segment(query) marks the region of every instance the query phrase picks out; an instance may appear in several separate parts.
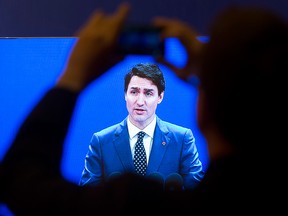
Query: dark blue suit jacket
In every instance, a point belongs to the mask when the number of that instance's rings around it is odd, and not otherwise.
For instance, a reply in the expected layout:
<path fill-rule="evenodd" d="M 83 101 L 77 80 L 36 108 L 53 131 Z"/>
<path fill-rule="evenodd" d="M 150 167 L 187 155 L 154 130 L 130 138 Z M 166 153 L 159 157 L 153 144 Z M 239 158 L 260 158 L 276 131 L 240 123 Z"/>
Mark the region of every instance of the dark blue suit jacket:
<path fill-rule="evenodd" d="M 152 175 L 155 173 L 161 174 L 164 180 L 176 174 L 182 175 L 184 189 L 191 189 L 200 182 L 204 175 L 201 161 L 200 161 L 194 137 L 191 130 L 180 126 L 163 121 L 157 116 L 156 125 L 151 152 L 147 169 L 147 176 Z M 127 118 L 120 123 L 109 127 L 99 132 L 93 134 L 85 160 L 85 165 L 79 185 L 96 185 L 117 173 L 135 172 L 132 155 L 129 142 L 129 137 L 127 123 Z"/>

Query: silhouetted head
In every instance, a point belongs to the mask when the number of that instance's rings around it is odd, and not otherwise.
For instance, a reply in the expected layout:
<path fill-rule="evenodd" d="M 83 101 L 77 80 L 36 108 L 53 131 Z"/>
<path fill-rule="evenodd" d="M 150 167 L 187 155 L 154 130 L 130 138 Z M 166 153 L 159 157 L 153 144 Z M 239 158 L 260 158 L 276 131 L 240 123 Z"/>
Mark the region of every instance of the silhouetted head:
<path fill-rule="evenodd" d="M 276 141 L 283 130 L 282 121 L 287 112 L 286 105 L 287 91 L 286 74 L 288 71 L 288 31 L 287 22 L 273 13 L 263 9 L 251 8 L 232 7 L 227 9 L 218 15 L 211 26 L 210 39 L 204 52 L 204 56 L 202 68 L 199 76 L 201 81 L 200 88 L 204 93 L 210 120 L 212 120 L 229 142 L 249 152 L 250 150 L 246 148 L 248 144 L 250 149 L 254 146 L 258 148 L 264 143 Z"/>

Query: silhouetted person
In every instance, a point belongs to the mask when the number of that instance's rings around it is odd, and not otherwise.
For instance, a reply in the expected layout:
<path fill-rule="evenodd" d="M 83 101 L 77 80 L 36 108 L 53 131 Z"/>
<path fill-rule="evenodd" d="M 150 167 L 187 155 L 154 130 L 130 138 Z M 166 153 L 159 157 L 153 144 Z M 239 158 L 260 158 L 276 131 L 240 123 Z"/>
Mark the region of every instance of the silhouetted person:
<path fill-rule="evenodd" d="M 178 207 L 188 205 L 194 210 L 198 209 L 203 213 L 207 211 L 234 214 L 250 210 L 256 213 L 270 210 L 276 212 L 283 210 L 282 201 L 277 194 L 287 187 L 283 177 L 285 173 L 283 150 L 285 141 L 284 127 L 287 117 L 287 106 L 285 101 L 287 97 L 286 80 L 288 49 L 288 33 L 287 22 L 268 11 L 262 9 L 252 8 L 231 7 L 219 14 L 214 21 L 209 36 L 210 40 L 207 44 L 201 45 L 195 40 L 189 40 L 196 32 L 184 23 L 165 18 L 158 18 L 154 23 L 164 27 L 164 36 L 169 37 L 174 36 L 178 37 L 188 50 L 189 60 L 185 68 L 170 67 L 183 79 L 188 80 L 190 76 L 197 74 L 199 81 L 199 95 L 197 107 L 197 115 L 198 125 L 207 142 L 210 162 L 206 175 L 200 185 L 193 194 L 187 193 Z M 198 64 L 192 61 L 198 59 Z"/>
<path fill-rule="evenodd" d="M 163 37 L 175 36 L 182 42 L 188 52 L 188 63 L 182 68 L 171 67 L 182 80 L 193 74 L 199 77 L 199 95 L 197 107 L 198 124 L 208 143 L 210 164 L 204 178 L 196 189 L 181 191 L 162 190 L 160 182 L 134 175 L 116 177 L 106 184 L 95 187 L 80 187 L 65 180 L 60 174 L 60 166 L 63 143 L 78 95 L 91 82 L 97 78 L 121 59 L 114 51 L 114 45 L 129 9 L 123 4 L 115 13 L 109 16 L 101 12 L 96 13 L 80 31 L 80 37 L 69 59 L 67 67 L 55 86 L 43 98 L 24 122 L 12 146 L 1 164 L 1 198 L 16 215 L 53 215 L 70 214 L 77 215 L 94 214 L 135 214 L 136 207 L 133 205 L 141 202 L 141 213 L 156 213 L 167 214 L 172 212 L 195 214 L 216 213 L 220 214 L 267 213 L 278 214 L 285 209 L 281 195 L 287 185 L 284 180 L 285 168 L 284 158 L 286 111 L 286 86 L 287 58 L 287 23 L 266 10 L 243 8 L 230 8 L 217 15 L 211 30 L 209 43 L 204 45 L 196 40 L 197 33 L 183 22 L 162 18 L 155 19 L 155 25 L 163 26 Z"/>

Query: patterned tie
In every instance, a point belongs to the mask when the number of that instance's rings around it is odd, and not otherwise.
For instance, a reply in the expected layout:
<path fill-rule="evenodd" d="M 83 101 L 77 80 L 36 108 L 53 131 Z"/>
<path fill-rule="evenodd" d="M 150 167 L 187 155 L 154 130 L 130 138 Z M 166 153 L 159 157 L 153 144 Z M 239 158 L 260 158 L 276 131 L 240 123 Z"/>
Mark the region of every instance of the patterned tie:
<path fill-rule="evenodd" d="M 145 132 L 141 131 L 138 134 L 138 139 L 135 146 L 134 159 L 134 164 L 136 172 L 137 173 L 140 175 L 144 176 L 146 173 L 147 164 L 146 159 L 146 154 L 143 142 L 143 137 L 145 136 Z"/>

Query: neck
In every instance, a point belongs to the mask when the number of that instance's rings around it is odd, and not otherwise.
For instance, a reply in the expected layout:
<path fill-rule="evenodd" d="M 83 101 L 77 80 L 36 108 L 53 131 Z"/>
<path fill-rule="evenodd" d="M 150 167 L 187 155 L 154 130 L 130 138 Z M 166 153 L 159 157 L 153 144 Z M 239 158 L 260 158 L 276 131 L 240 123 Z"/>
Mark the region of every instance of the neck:
<path fill-rule="evenodd" d="M 154 119 L 156 116 L 156 115 L 151 116 L 150 118 L 145 121 L 134 121 L 134 119 L 129 115 L 128 117 L 130 122 L 136 127 L 140 129 L 141 130 L 142 130 L 148 126 Z"/>

